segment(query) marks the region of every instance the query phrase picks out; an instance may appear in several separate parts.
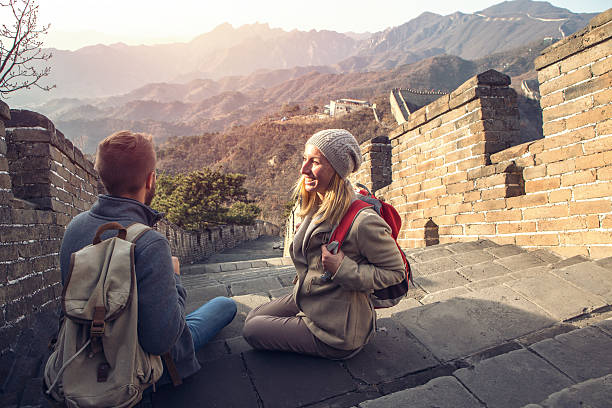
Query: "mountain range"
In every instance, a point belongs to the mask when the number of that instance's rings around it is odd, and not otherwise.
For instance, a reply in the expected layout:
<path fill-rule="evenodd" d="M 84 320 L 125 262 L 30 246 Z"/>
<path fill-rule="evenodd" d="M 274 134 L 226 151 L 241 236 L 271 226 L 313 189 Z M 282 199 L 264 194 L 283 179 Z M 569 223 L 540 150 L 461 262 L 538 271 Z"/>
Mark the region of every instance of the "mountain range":
<path fill-rule="evenodd" d="M 319 109 L 331 99 L 347 97 L 369 99 L 378 98 L 396 87 L 430 90 L 450 91 L 471 76 L 486 69 L 493 68 L 512 76 L 519 88 L 521 79 L 534 79 L 533 60 L 545 46 L 585 25 L 594 14 L 576 13 L 542 2 L 527 0 L 507 1 L 472 14 L 454 13 L 446 16 L 424 13 L 402 25 L 371 34 L 339 33 L 331 31 L 286 31 L 263 24 L 246 25 L 238 28 L 223 24 L 189 42 L 151 46 L 95 45 L 72 51 L 53 50 L 52 69 L 49 81 L 57 85 L 56 89 L 46 93 L 30 90 L 7 101 L 12 108 L 31 108 L 49 116 L 64 133 L 87 152 L 91 153 L 101 138 L 118 129 L 127 128 L 151 133 L 161 142 L 170 137 L 223 131 L 235 126 L 247 125 L 261 117 L 280 111 L 285 104 L 317 105 Z"/>

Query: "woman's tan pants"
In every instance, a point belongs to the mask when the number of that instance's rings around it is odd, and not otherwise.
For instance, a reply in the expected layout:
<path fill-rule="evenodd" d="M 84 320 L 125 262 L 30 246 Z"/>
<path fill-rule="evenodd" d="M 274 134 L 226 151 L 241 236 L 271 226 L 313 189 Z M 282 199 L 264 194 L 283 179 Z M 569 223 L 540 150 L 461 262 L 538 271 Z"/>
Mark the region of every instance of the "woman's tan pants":
<path fill-rule="evenodd" d="M 243 331 L 243 337 L 254 349 L 285 351 L 317 356 L 332 359 L 344 359 L 352 357 L 358 350 L 342 350 L 331 347 L 313 335 L 301 317 L 296 316 L 299 311 L 291 293 L 255 308 L 249 313 L 246 319 Z"/>

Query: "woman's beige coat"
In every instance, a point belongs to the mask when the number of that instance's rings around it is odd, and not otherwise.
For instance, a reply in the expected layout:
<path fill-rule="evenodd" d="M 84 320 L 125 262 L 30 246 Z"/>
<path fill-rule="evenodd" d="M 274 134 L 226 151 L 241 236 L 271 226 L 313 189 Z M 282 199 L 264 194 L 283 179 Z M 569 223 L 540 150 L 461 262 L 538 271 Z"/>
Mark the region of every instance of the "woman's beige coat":
<path fill-rule="evenodd" d="M 316 337 L 332 347 L 344 350 L 355 350 L 366 344 L 374 332 L 376 315 L 369 296 L 373 291 L 399 283 L 405 276 L 404 264 L 395 242 L 390 234 L 390 228 L 382 218 L 372 209 L 368 208 L 358 214 L 342 245 L 342 250 L 345 256 L 335 275 L 329 280 L 325 281 L 320 277 L 324 272 L 321 259 L 321 245 L 328 242 L 333 227 L 327 221 L 315 226 L 310 216 L 306 217 L 297 231 L 290 251 L 297 273 L 297 281 L 294 287 L 293 296 L 307 326 Z"/>

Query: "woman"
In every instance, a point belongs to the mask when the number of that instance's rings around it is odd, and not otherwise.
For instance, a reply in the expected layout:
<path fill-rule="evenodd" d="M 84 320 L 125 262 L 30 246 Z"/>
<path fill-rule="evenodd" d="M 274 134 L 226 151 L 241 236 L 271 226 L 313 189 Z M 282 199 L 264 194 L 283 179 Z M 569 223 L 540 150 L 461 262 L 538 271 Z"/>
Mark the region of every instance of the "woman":
<path fill-rule="evenodd" d="M 250 312 L 245 323 L 243 334 L 248 343 L 256 349 L 289 351 L 335 359 L 347 359 L 358 353 L 375 332 L 375 312 L 369 296 L 372 292 L 401 282 L 405 274 L 403 261 L 386 223 L 371 207 L 359 213 L 337 254 L 333 254 L 325 247 L 333 229 L 338 224 L 356 196 L 347 177 L 358 169 L 362 160 L 359 145 L 351 133 L 341 129 L 328 129 L 316 133 L 306 142 L 300 179 L 296 187 L 296 195 L 300 201 L 303 220 L 296 232 L 290 251 L 297 273 L 293 293 L 260 306 Z"/>

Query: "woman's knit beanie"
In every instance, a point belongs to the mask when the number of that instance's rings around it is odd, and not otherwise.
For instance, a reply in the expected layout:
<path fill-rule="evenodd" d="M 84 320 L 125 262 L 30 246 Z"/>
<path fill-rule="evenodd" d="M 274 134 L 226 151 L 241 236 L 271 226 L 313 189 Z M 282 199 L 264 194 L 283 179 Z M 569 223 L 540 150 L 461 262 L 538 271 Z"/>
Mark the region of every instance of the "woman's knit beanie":
<path fill-rule="evenodd" d="M 315 133 L 306 143 L 317 147 L 329 162 L 340 177 L 344 179 L 350 174 L 358 170 L 362 162 L 362 157 L 360 148 L 354 136 L 346 130 L 342 129 L 327 129 Z"/>

